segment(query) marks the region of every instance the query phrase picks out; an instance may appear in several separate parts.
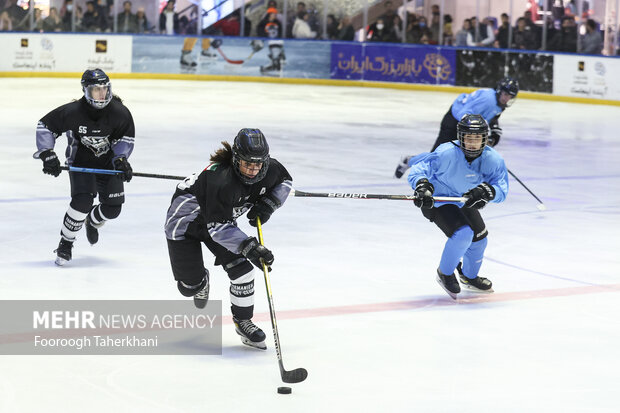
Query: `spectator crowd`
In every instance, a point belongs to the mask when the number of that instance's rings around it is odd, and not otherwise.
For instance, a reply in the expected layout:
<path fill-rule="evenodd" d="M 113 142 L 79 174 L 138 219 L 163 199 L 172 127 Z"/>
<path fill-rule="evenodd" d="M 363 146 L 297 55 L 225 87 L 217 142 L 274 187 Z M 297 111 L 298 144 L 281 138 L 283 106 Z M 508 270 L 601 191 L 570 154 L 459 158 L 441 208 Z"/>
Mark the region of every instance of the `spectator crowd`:
<path fill-rule="evenodd" d="M 516 24 L 511 27 L 509 15 L 502 13 L 499 20 L 492 16 L 481 18 L 473 17 L 464 19 L 458 28 L 453 26 L 453 20 L 450 14 L 441 15 L 439 5 L 432 5 L 430 17 L 408 12 L 402 7 L 397 9 L 392 0 L 383 3 L 384 12 L 369 25 L 364 32 L 366 41 L 456 46 L 461 47 L 488 47 L 530 50 L 542 50 L 601 54 L 603 47 L 603 37 L 598 23 L 592 19 L 582 18 L 581 35 L 575 8 L 568 7 L 549 13 L 545 19 L 534 18 L 529 10 L 516 20 Z M 179 34 L 196 34 L 198 12 L 194 6 L 187 14 L 180 15 L 176 9 L 174 0 L 168 1 L 162 9 L 157 22 L 148 21 L 143 7 L 134 8 L 131 1 L 127 0 L 122 3 L 122 10 L 114 16 L 113 0 L 87 0 L 84 9 L 78 5 L 74 7 L 73 0 L 65 0 L 61 8 L 51 7 L 48 15 L 44 16 L 40 9 L 35 9 L 34 16 L 18 5 L 18 0 L 0 0 L 0 31 L 76 32 L 99 32 Z M 276 0 L 269 0 L 254 31 L 246 11 L 244 23 L 244 35 L 271 38 L 321 39 L 348 41 L 356 40 L 356 30 L 353 25 L 351 16 L 328 14 L 324 23 L 315 9 L 309 9 L 305 2 L 301 1 L 284 17 Z M 240 10 L 236 11 L 203 30 L 202 34 L 230 36 L 239 36 L 242 27 Z M 547 28 L 545 38 L 542 21 Z"/>

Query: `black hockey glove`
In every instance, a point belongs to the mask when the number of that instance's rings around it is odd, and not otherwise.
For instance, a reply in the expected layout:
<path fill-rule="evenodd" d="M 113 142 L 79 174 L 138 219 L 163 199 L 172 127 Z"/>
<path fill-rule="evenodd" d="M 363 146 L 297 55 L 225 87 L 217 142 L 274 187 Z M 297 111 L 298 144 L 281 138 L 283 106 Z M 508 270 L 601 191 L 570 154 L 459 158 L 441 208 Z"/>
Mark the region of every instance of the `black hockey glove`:
<path fill-rule="evenodd" d="M 240 248 L 240 252 L 244 257 L 252 262 L 252 264 L 261 269 L 262 269 L 261 258 L 267 266 L 269 271 L 271 271 L 271 266 L 274 261 L 274 257 L 271 251 L 259 243 L 255 237 L 249 237 L 241 243 Z"/>
<path fill-rule="evenodd" d="M 490 135 L 488 139 L 488 145 L 492 147 L 496 146 L 498 143 L 502 135 L 502 130 L 503 129 L 498 126 L 492 126 Z"/>
<path fill-rule="evenodd" d="M 57 157 L 56 153 L 51 149 L 41 152 L 39 156 L 43 163 L 43 173 L 52 175 L 56 177 L 60 175 L 61 171 L 60 166 L 61 168 L 60 162 Z"/>
<path fill-rule="evenodd" d="M 422 178 L 416 183 L 414 205 L 417 207 L 424 209 L 429 209 L 433 208 L 434 204 L 434 200 L 432 196 L 434 192 L 434 187 L 426 178 Z"/>
<path fill-rule="evenodd" d="M 114 166 L 115 170 L 122 171 L 121 178 L 126 182 L 130 182 L 132 178 L 133 174 L 132 168 L 129 163 L 125 157 L 121 157 L 114 160 Z"/>
<path fill-rule="evenodd" d="M 222 40 L 220 39 L 215 39 L 211 41 L 211 46 L 216 49 L 218 49 L 222 44 Z"/>
<path fill-rule="evenodd" d="M 256 227 L 257 225 L 256 218 L 259 217 L 261 222 L 261 224 L 265 224 L 269 219 L 273 213 L 279 206 L 279 202 L 271 197 L 265 196 L 258 201 L 247 213 L 247 217 L 249 220 L 250 225 Z"/>
<path fill-rule="evenodd" d="M 467 208 L 481 209 L 485 207 L 487 203 L 495 198 L 495 189 L 489 184 L 484 182 L 462 195 L 468 199 L 463 206 Z"/>

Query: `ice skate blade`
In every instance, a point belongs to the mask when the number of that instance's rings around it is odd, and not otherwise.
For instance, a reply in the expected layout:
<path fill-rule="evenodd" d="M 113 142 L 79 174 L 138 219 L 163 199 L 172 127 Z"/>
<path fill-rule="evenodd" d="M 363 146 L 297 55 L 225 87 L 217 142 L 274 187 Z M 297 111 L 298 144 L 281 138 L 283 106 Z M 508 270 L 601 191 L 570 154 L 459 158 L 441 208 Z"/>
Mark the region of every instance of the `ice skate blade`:
<path fill-rule="evenodd" d="M 491 288 L 488 290 L 482 290 L 468 284 L 461 284 L 461 287 L 469 292 L 481 294 L 489 294 L 494 292 L 493 288 Z"/>
<path fill-rule="evenodd" d="M 264 350 L 268 349 L 264 341 L 258 342 L 254 342 L 245 337 L 241 336 L 240 338 L 241 338 L 242 343 L 248 346 L 259 349 Z"/>
<path fill-rule="evenodd" d="M 63 266 L 69 261 L 60 257 L 57 257 L 55 261 L 55 264 L 58 266 Z"/>
<path fill-rule="evenodd" d="M 458 293 L 454 293 L 448 290 L 445 286 L 441 281 L 439 277 L 437 277 L 436 280 L 438 283 L 446 292 L 452 299 L 457 300 L 457 297 Z"/>
<path fill-rule="evenodd" d="M 208 300 L 196 299 L 194 299 L 194 306 L 198 309 L 203 309 L 206 307 Z"/>

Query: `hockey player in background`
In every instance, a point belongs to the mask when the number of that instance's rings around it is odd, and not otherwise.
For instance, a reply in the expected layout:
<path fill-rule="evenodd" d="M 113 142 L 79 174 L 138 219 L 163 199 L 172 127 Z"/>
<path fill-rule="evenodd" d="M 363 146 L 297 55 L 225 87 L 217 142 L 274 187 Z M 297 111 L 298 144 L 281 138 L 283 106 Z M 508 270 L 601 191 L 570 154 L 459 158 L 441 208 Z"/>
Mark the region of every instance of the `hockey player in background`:
<path fill-rule="evenodd" d="M 257 216 L 264 224 L 285 201 L 292 187 L 292 178 L 284 167 L 275 158 L 270 158 L 268 144 L 262 132 L 257 129 L 241 129 L 236 136 L 232 147 L 227 142 L 210 157 L 211 162 L 201 173 L 191 175 L 178 185 L 167 213 L 165 229 L 172 271 L 181 295 L 193 297 L 196 308 L 204 308 L 208 302 L 209 284 L 209 272 L 204 265 L 201 243 L 205 245 L 215 257 L 215 265 L 221 265 L 230 280 L 230 293 L 231 309 L 236 330 L 244 344 L 261 349 L 266 349 L 264 332 L 252 322 L 254 303 L 254 266 L 262 268 L 261 259 L 269 268 L 274 260 L 273 253 L 259 242 L 255 237 L 246 235 L 237 225 L 236 220 L 246 212 L 250 225 L 256 226 Z"/>
<path fill-rule="evenodd" d="M 479 89 L 469 94 L 463 93 L 457 97 L 444 117 L 441 123 L 439 134 L 431 150 L 434 151 L 439 145 L 456 139 L 457 127 L 458 122 L 465 114 L 478 114 L 482 116 L 490 126 L 490 135 L 487 145 L 494 147 L 499 142 L 503 130 L 499 127 L 498 120 L 503 111 L 514 103 L 519 90 L 518 81 L 507 76 L 498 82 L 495 89 L 487 88 L 483 89 Z M 395 177 L 400 178 L 411 165 L 412 156 L 403 156 L 395 171 Z"/>
<path fill-rule="evenodd" d="M 498 203 L 504 201 L 508 192 L 507 170 L 503 159 L 497 151 L 487 145 L 489 128 L 483 117 L 479 115 L 465 115 L 457 125 L 458 144 L 451 142 L 440 145 L 435 151 L 419 155 L 413 158 L 408 181 L 416 193 L 415 205 L 421 208 L 423 215 L 441 229 L 448 238 L 443 251 L 437 271 L 437 280 L 454 300 L 462 290 L 453 271 L 458 270 L 460 283 L 466 288 L 476 292 L 493 292 L 491 280 L 478 276 L 487 242 L 487 229 L 479 211 L 490 202 Z M 455 203 L 446 203 L 439 206 L 434 205 L 433 195 L 442 196 L 462 196 L 468 198 L 462 207 Z"/>
<path fill-rule="evenodd" d="M 69 166 L 103 169 L 114 169 L 120 172 L 116 175 L 98 175 L 86 173 L 69 172 L 71 188 L 71 201 L 64 218 L 61 230 L 61 238 L 56 253 L 56 264 L 61 266 L 71 260 L 73 244 L 80 229 L 85 223 L 87 238 L 90 244 L 97 244 L 99 236 L 98 231 L 106 221 L 119 217 L 124 199 L 124 182 L 129 182 L 132 177 L 132 169 L 128 161 L 134 147 L 135 131 L 132 115 L 118 96 L 112 94 L 110 78 L 100 69 L 85 70 L 81 79 L 83 94 L 82 98 L 56 108 L 43 117 L 37 125 L 36 138 L 37 151 L 33 156 L 43 161 L 43 172 L 57 177 L 61 171 L 60 162 L 54 150 L 56 139 L 63 134 L 67 135 L 66 162 Z M 93 200 L 98 193 L 100 203 L 93 207 Z"/>

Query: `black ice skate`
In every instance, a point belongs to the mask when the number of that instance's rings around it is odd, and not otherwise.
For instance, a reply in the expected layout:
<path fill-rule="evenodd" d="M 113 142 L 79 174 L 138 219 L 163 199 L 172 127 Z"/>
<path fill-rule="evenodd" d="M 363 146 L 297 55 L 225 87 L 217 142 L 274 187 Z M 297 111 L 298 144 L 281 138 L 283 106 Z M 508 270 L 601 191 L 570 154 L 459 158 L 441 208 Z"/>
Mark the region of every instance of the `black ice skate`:
<path fill-rule="evenodd" d="M 452 298 L 456 300 L 457 298 L 457 294 L 461 292 L 460 286 L 454 274 L 450 275 L 446 275 L 442 274 L 438 267 L 437 272 L 437 281 L 441 286 L 450 296 Z"/>
<path fill-rule="evenodd" d="M 492 288 L 492 282 L 486 278 L 477 276 L 477 277 L 472 279 L 468 278 L 463 274 L 462 269 L 462 265 L 460 262 L 457 267 L 459 275 L 459 279 L 464 288 L 472 292 L 483 293 L 491 293 L 495 291 Z"/>
<path fill-rule="evenodd" d="M 264 341 L 265 341 L 266 337 L 265 333 L 250 320 L 239 320 L 233 317 L 234 322 L 236 331 L 241 337 L 242 343 L 247 345 L 253 347 L 264 350 L 267 348 Z"/>
<path fill-rule="evenodd" d="M 395 178 L 400 179 L 403 175 L 409 168 L 408 162 L 410 158 L 409 156 L 403 156 L 400 161 L 396 168 L 394 175 Z"/>
<path fill-rule="evenodd" d="M 98 224 L 93 223 L 90 217 L 91 213 L 89 213 L 86 218 L 85 221 L 86 235 L 88 240 L 91 245 L 97 244 L 99 238 L 98 229 L 104 225 L 105 221 L 103 221 Z"/>
<path fill-rule="evenodd" d="M 206 307 L 208 300 L 210 286 L 209 283 L 209 274 L 207 270 L 205 280 L 205 284 L 193 297 L 194 304 L 196 308 L 203 309 Z"/>
<path fill-rule="evenodd" d="M 72 253 L 73 243 L 72 241 L 68 241 L 63 238 L 61 238 L 57 249 L 53 251 L 58 255 L 55 261 L 55 265 L 61 266 L 65 265 L 69 261 L 72 259 Z"/>

